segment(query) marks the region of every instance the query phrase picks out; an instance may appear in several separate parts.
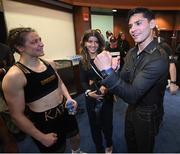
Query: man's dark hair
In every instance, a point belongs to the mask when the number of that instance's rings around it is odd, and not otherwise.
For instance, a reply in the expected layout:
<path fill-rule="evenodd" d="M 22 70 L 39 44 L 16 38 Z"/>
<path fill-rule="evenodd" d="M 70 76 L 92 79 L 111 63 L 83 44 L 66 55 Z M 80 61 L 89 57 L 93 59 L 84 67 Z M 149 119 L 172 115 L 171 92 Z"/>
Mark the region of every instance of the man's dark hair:
<path fill-rule="evenodd" d="M 146 8 L 135 8 L 133 9 L 132 9 L 128 12 L 127 21 L 129 21 L 130 17 L 133 16 L 133 15 L 138 13 L 142 13 L 144 18 L 147 18 L 150 22 L 150 20 L 155 19 L 155 15 L 154 14 L 150 9 Z"/>

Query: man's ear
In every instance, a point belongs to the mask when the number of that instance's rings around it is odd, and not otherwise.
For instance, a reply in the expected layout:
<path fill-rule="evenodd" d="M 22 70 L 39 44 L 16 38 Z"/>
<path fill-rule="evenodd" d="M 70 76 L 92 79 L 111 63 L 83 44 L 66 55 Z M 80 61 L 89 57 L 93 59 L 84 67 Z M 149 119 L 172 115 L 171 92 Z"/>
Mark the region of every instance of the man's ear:
<path fill-rule="evenodd" d="M 155 28 L 156 24 L 155 20 L 153 18 L 150 22 L 150 28 L 153 29 Z"/>

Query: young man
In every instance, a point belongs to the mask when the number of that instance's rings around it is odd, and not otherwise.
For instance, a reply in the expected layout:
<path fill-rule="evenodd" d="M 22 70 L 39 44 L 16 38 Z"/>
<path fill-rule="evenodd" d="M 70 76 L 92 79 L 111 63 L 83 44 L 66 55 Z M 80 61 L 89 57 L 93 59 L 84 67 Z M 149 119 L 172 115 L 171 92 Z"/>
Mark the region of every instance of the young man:
<path fill-rule="evenodd" d="M 4 77 L 2 86 L 11 116 L 18 128 L 19 128 L 24 132 L 28 134 L 34 138 L 41 152 L 64 152 L 65 148 L 66 137 L 70 137 L 72 152 L 79 152 L 79 144 L 80 140 L 79 135 L 79 131 L 76 120 L 74 116 L 67 113 L 63 99 L 63 95 L 68 101 L 72 101 L 74 108 L 78 107 L 76 101 L 72 99 L 67 90 L 63 82 L 58 75 L 56 69 L 55 63 L 46 61 L 38 58 L 44 55 L 43 47 L 44 45 L 36 31 L 31 28 L 25 28 L 16 28 L 11 30 L 9 34 L 8 40 L 11 50 L 19 53 L 20 57 L 19 61 L 13 66 L 12 66 L 8 72 Z M 26 107 L 28 107 L 27 116 L 25 110 Z"/>
<path fill-rule="evenodd" d="M 160 123 L 162 119 L 163 113 L 163 99 L 167 81 L 168 67 L 168 58 L 167 54 L 164 49 L 158 46 L 158 42 L 154 40 L 152 32 L 155 25 L 155 17 L 152 11 L 148 9 L 144 8 L 136 8 L 131 10 L 130 10 L 128 14 L 129 32 L 137 45 L 129 51 L 125 59 L 125 63 L 119 75 L 113 70 L 111 65 L 116 63 L 114 62 L 109 52 L 105 52 L 105 51 L 98 55 L 94 61 L 96 65 L 101 72 L 105 79 L 103 80 L 102 84 L 108 88 L 110 92 L 120 96 L 125 102 L 129 104 L 127 109 L 125 123 L 125 136 L 127 144 L 128 152 L 153 152 L 155 137 L 158 133 Z"/>

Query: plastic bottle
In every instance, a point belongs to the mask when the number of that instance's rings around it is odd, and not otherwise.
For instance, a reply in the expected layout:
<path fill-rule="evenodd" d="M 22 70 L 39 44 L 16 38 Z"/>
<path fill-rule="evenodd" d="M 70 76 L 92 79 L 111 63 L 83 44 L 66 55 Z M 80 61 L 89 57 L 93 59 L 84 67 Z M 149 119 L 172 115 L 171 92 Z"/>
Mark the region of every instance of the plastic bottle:
<path fill-rule="evenodd" d="M 68 101 L 66 104 L 66 107 L 68 111 L 69 116 L 70 115 L 75 115 L 76 114 L 76 110 L 73 105 L 73 102 L 72 101 Z"/>

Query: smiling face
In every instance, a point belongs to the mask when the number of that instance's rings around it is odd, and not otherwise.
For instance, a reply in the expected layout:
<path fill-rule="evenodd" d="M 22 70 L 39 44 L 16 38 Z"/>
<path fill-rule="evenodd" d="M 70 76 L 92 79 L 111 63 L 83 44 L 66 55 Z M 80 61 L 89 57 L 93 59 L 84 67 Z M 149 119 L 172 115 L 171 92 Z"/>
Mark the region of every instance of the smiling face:
<path fill-rule="evenodd" d="M 147 44 L 151 41 L 153 36 L 152 35 L 152 31 L 155 26 L 155 21 L 153 19 L 149 21 L 148 19 L 144 17 L 142 13 L 139 13 L 132 15 L 129 20 L 129 32 L 132 37 L 137 44 Z"/>
<path fill-rule="evenodd" d="M 91 36 L 89 37 L 87 42 L 85 42 L 85 45 L 88 50 L 88 53 L 91 55 L 97 54 L 97 51 L 99 47 L 99 43 L 97 38 L 95 36 Z"/>
<path fill-rule="evenodd" d="M 105 45 L 105 42 L 102 36 L 102 34 L 101 34 L 96 30 L 91 29 L 86 31 L 85 31 L 83 36 L 82 36 L 80 44 L 81 48 L 80 47 L 80 52 L 83 58 L 82 58 L 85 65 L 88 65 L 88 63 L 90 59 L 94 59 L 95 58 L 97 54 L 101 53 L 104 49 Z"/>

